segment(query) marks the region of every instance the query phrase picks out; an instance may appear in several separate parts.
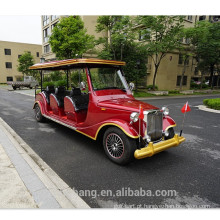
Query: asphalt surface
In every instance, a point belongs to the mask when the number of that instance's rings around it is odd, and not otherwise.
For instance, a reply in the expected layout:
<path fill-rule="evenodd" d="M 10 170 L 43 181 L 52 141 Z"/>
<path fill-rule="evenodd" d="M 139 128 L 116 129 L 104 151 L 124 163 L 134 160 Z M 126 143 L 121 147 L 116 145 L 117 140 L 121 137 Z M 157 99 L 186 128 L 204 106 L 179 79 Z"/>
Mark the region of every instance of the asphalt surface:
<path fill-rule="evenodd" d="M 199 97 L 145 100 L 151 104 L 159 107 L 166 106 L 170 109 L 170 114 L 174 119 L 178 125 L 175 131 L 180 132 L 183 115 L 180 110 L 188 100 L 192 111 L 187 113 L 183 133 L 187 140 L 178 147 L 162 152 L 150 158 L 146 158 L 141 160 L 137 160 L 126 166 L 120 166 L 115 164 L 108 160 L 100 143 L 90 139 L 65 127 L 50 121 L 46 123 L 37 123 L 34 118 L 34 112 L 32 109 L 34 101 L 32 97 L 5 90 L 0 89 L 0 115 L 24 140 L 70 187 L 74 188 L 85 201 L 92 207 L 117 208 L 117 207 L 136 208 L 189 208 L 220 207 L 220 114 L 212 113 L 199 110 L 196 106 L 201 105 L 203 98 Z M 163 190 L 160 196 L 156 196 L 157 190 Z"/>

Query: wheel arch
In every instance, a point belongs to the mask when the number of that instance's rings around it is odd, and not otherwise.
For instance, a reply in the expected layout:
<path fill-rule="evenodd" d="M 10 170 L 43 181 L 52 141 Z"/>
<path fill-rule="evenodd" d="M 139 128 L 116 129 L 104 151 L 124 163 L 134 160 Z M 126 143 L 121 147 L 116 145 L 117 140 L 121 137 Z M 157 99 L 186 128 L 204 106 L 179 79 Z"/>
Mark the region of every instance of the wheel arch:
<path fill-rule="evenodd" d="M 118 123 L 114 122 L 110 121 L 112 122 L 106 122 L 101 125 L 98 129 L 96 133 L 96 138 L 94 139 L 100 139 L 104 134 L 107 129 L 111 127 L 115 127 L 118 128 L 124 132 L 122 133 L 124 133 L 129 137 L 133 139 L 137 139 L 139 136 L 137 132 L 132 128 L 134 127 L 129 126 L 129 124 L 125 122 L 124 123 L 120 122 Z"/>
<path fill-rule="evenodd" d="M 41 112 L 43 115 L 45 113 L 43 107 L 42 103 L 39 101 L 35 101 L 34 106 L 33 104 L 33 109 L 35 109 L 36 105 L 39 105 Z"/>

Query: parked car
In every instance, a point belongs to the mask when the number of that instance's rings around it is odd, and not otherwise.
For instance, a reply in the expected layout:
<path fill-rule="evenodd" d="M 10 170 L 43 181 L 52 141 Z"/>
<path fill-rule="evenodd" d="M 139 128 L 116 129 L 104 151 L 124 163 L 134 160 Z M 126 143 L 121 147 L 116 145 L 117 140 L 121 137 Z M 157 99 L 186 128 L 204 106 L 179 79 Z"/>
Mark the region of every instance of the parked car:
<path fill-rule="evenodd" d="M 62 86 L 58 87 L 50 86 L 41 90 L 36 96 L 33 108 L 35 111 L 35 118 L 39 123 L 48 119 L 54 121 L 86 136 L 94 140 L 101 138 L 105 152 L 109 159 L 118 164 L 128 164 L 133 158 L 140 159 L 152 156 L 171 147 L 177 146 L 185 140 L 185 138 L 174 133 L 176 122 L 170 117 L 168 108 L 164 107 L 160 109 L 150 104 L 139 101 L 134 98 L 123 73 L 122 67 L 126 63 L 118 61 L 93 59 L 71 59 L 37 64 L 33 65 L 30 69 L 39 70 L 41 75 L 41 89 L 42 87 L 42 76 L 44 70 L 59 71 L 64 70 L 67 74 L 67 79 L 73 78 L 70 72 L 79 73 L 78 80 L 79 84 L 70 83 L 76 86 L 69 89 L 68 80 L 66 87 Z M 85 81 L 79 81 L 81 79 L 85 79 Z M 133 83 L 129 85 L 133 88 Z"/>
<path fill-rule="evenodd" d="M 6 82 L 8 83 L 6 84 L 11 85 L 14 90 L 16 90 L 17 88 L 21 89 L 20 88 L 26 87 L 31 89 L 39 85 L 38 80 L 37 82 L 33 76 L 25 76 L 24 79 L 24 81 Z"/>

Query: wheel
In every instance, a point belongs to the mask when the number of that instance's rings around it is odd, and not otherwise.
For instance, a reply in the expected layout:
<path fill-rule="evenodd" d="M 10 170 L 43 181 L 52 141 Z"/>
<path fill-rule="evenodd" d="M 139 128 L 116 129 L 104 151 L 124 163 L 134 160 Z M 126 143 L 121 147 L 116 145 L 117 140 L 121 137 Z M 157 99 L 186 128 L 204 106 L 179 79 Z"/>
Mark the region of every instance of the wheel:
<path fill-rule="evenodd" d="M 169 133 L 169 134 L 166 138 L 165 136 L 165 140 L 167 140 L 173 138 L 175 134 L 174 129 L 173 127 L 172 127 L 168 129 Z"/>
<path fill-rule="evenodd" d="M 32 87 L 28 87 L 31 89 L 32 89 Z"/>
<path fill-rule="evenodd" d="M 36 103 L 35 110 L 35 119 L 39 122 L 44 122 L 45 120 L 45 119 L 42 114 L 41 111 L 40 106 L 37 104 Z"/>
<path fill-rule="evenodd" d="M 123 165 L 124 165 L 130 162 L 134 159 L 134 153 L 137 148 L 136 141 L 137 140 L 129 138 L 122 130 L 116 127 L 110 127 L 105 131 L 103 139 L 103 144 L 104 150 L 109 159 L 118 164 Z"/>
<path fill-rule="evenodd" d="M 13 90 L 16 90 L 16 86 L 13 86 Z"/>

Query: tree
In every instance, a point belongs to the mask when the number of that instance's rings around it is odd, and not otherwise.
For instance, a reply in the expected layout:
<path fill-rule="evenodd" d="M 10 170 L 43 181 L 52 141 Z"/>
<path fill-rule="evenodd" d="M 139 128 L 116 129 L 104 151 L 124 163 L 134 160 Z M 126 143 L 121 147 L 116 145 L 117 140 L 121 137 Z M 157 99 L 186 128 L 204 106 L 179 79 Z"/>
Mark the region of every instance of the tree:
<path fill-rule="evenodd" d="M 138 27 L 142 29 L 142 34 L 146 36 L 151 36 L 146 40 L 145 45 L 145 47 L 149 55 L 152 59 L 154 64 L 155 69 L 154 73 L 153 82 L 153 89 L 154 91 L 155 87 L 156 78 L 161 61 L 166 55 L 167 53 L 179 48 L 181 43 L 180 41 L 183 28 L 183 20 L 184 22 L 183 16 L 137 16 L 137 23 Z"/>
<path fill-rule="evenodd" d="M 31 75 L 35 77 L 36 73 L 36 71 L 32 70 L 29 69 L 30 66 L 34 65 L 34 59 L 30 52 L 23 52 L 25 53 L 21 55 L 18 59 L 18 64 L 19 62 L 17 69 L 17 70 L 23 74 L 23 78 L 24 76 L 25 75 Z"/>
<path fill-rule="evenodd" d="M 68 16 L 70 17 L 65 17 L 61 19 L 59 23 L 53 28 L 52 33 L 49 40 L 52 50 L 56 55 L 57 59 L 69 59 L 78 57 L 82 57 L 83 53 L 87 52 L 89 49 L 93 48 L 94 44 L 94 36 L 93 36 L 86 34 L 86 29 L 84 28 L 84 24 L 80 17 L 81 16 Z"/>
<path fill-rule="evenodd" d="M 137 87 L 138 82 L 140 81 L 142 77 L 146 75 L 146 68 L 147 56 L 146 51 L 143 46 L 139 44 L 135 41 L 136 37 L 136 33 L 133 27 L 134 27 L 133 21 L 130 16 L 99 16 L 97 23 L 96 30 L 99 34 L 101 31 L 104 35 L 97 40 L 97 45 L 101 45 L 102 49 L 98 51 L 98 56 L 103 59 L 108 59 L 121 60 L 126 62 L 128 64 L 124 68 L 125 75 L 128 81 L 134 81 Z"/>
<path fill-rule="evenodd" d="M 214 75 L 214 71 L 215 67 L 217 69 L 220 62 L 220 23 L 211 23 L 207 21 L 203 21 L 196 23 L 195 27 L 185 29 L 186 36 L 191 39 L 191 43 L 192 49 L 196 55 L 197 57 L 198 62 L 198 66 L 200 69 L 209 69 L 210 73 L 210 77 L 209 84 L 213 89 L 214 83 L 213 77 Z"/>

